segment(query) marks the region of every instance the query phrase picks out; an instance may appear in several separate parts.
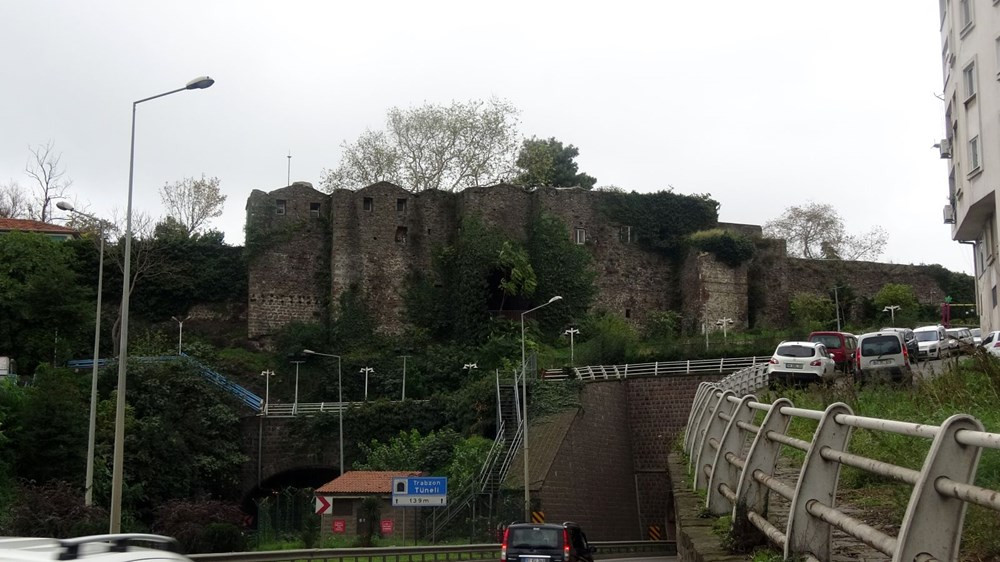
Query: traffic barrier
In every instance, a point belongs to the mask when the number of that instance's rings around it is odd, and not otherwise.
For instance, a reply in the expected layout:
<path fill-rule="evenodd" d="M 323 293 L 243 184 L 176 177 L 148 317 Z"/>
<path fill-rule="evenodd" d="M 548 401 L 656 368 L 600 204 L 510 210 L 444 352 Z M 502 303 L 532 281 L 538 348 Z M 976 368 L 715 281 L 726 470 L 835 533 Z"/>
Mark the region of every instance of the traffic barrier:
<path fill-rule="evenodd" d="M 695 489 L 706 489 L 705 509 L 714 514 L 731 514 L 733 533 L 758 533 L 783 550 L 785 559 L 831 560 L 831 532 L 836 528 L 896 560 L 956 560 L 968 502 L 1000 511 L 1000 492 L 973 484 L 982 448 L 1000 449 L 1000 434 L 985 432 L 982 424 L 970 415 L 956 414 L 936 426 L 855 415 L 845 403 L 833 403 L 823 411 L 797 408 L 787 398 L 779 398 L 770 404 L 760 402 L 752 394 L 734 391 L 762 383 L 759 378 L 746 373 L 719 383 L 701 383 L 693 400 L 683 447 L 689 456 Z M 913 486 L 912 492 L 897 536 L 892 536 L 836 508 L 834 500 L 842 464 Z M 846 451 L 853 428 L 931 439 L 931 445 L 919 471 Z M 775 474 L 782 447 L 790 447 L 806 454 L 795 483 L 784 481 Z M 770 491 L 791 501 L 787 524 L 782 531 L 767 516 L 767 496 Z M 786 434 L 793 418 L 804 418 L 819 422 L 809 442 Z M 758 426 L 754 422 L 759 412 L 765 414 Z"/>

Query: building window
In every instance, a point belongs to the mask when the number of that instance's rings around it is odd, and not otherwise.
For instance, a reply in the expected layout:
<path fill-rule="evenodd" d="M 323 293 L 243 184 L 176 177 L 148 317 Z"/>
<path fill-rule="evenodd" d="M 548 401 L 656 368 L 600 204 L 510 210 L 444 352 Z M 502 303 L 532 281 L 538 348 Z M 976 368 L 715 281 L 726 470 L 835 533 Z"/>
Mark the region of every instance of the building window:
<path fill-rule="evenodd" d="M 959 11 L 960 9 L 960 23 L 963 35 L 973 24 L 973 17 L 974 17 L 972 4 L 972 0 L 960 0 Z"/>
<path fill-rule="evenodd" d="M 631 231 L 631 226 L 620 226 L 619 229 L 619 237 L 620 241 L 624 243 L 628 243 L 632 242 Z"/>
<path fill-rule="evenodd" d="M 309 211 L 311 217 L 318 218 L 320 215 L 321 203 L 310 203 L 310 207 Z"/>
<path fill-rule="evenodd" d="M 996 308 L 997 304 L 997 289 L 996 285 L 993 285 L 992 288 L 991 292 L 992 300 L 992 304 L 993 308 Z"/>
<path fill-rule="evenodd" d="M 276 200 L 276 215 L 286 215 L 286 200 Z"/>
<path fill-rule="evenodd" d="M 975 272 L 977 277 L 982 275 L 985 270 L 986 254 L 985 231 L 978 241 L 976 241 L 975 268 Z"/>
<path fill-rule="evenodd" d="M 979 171 L 980 165 L 980 154 L 979 137 L 975 136 L 969 140 L 968 144 L 969 146 L 969 161 L 970 169 L 969 173 L 970 175 Z"/>
<path fill-rule="evenodd" d="M 948 80 L 953 61 L 953 55 L 950 48 L 950 39 L 946 37 L 944 42 L 942 54 L 943 68 L 943 74 L 945 82 Z"/>
<path fill-rule="evenodd" d="M 975 62 L 973 61 L 963 69 L 963 82 L 965 97 L 965 101 L 967 102 L 975 96 L 977 92 L 977 83 L 975 73 Z"/>
<path fill-rule="evenodd" d="M 370 197 L 364 197 L 363 200 L 363 210 L 369 212 L 373 211 L 373 199 Z"/>
<path fill-rule="evenodd" d="M 582 228 L 576 228 L 574 234 L 574 239 L 575 243 L 581 245 L 586 243 L 586 230 Z"/>
<path fill-rule="evenodd" d="M 406 244 L 407 236 L 407 227 L 399 226 L 396 230 L 395 239 L 396 243 L 402 244 Z"/>
<path fill-rule="evenodd" d="M 407 210 L 407 198 L 398 198 L 397 201 L 397 209 L 396 209 L 398 213 L 405 213 Z"/>

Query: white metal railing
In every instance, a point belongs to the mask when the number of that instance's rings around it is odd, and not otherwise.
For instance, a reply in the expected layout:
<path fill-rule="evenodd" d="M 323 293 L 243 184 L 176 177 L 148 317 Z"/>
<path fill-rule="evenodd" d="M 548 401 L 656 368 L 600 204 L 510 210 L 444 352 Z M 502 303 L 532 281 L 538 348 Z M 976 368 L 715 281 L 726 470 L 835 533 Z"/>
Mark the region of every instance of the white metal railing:
<path fill-rule="evenodd" d="M 768 362 L 771 356 L 751 356 L 745 357 L 690 360 L 614 365 L 604 365 L 577 367 L 573 369 L 574 376 L 583 380 L 604 380 L 618 378 L 714 373 L 723 373 L 739 370 Z M 546 380 L 564 380 L 569 378 L 563 369 L 550 369 L 544 371 L 543 375 Z"/>
<path fill-rule="evenodd" d="M 956 560 L 967 504 L 971 503 L 1000 511 L 1000 491 L 975 486 L 974 479 L 982 448 L 1000 449 L 1000 434 L 985 432 L 982 423 L 970 415 L 953 414 L 939 426 L 904 422 L 855 415 L 845 403 L 834 403 L 822 411 L 797 408 L 786 398 L 779 398 L 770 404 L 758 402 L 754 395 L 735 392 L 734 387 L 711 383 L 700 383 L 693 402 L 683 446 L 689 455 L 695 489 L 707 489 L 706 508 L 714 514 L 731 514 L 733 533 L 758 532 L 784 550 L 785 559 L 796 557 L 822 561 L 831 560 L 831 532 L 836 528 L 896 560 Z M 913 489 L 897 536 L 890 535 L 837 509 L 834 501 L 841 465 L 846 465 L 911 485 Z M 932 440 L 920 471 L 846 452 L 852 428 L 859 428 Z M 794 483 L 783 481 L 774 474 L 782 446 L 804 451 L 805 459 Z M 781 530 L 768 519 L 767 498 L 771 491 L 791 501 L 786 527 Z M 786 434 L 792 418 L 812 419 L 819 422 L 810 442 Z M 764 412 L 763 420 L 755 426 L 756 412 Z M 747 440 L 751 445 L 743 457 Z M 753 378 L 742 374 L 743 382 Z"/>
<path fill-rule="evenodd" d="M 342 408 L 348 408 L 357 403 L 347 402 L 322 402 L 318 403 L 274 403 L 266 404 L 263 409 L 262 414 L 267 417 L 293 417 L 297 415 L 313 415 L 318 413 L 331 412 L 337 412 Z"/>

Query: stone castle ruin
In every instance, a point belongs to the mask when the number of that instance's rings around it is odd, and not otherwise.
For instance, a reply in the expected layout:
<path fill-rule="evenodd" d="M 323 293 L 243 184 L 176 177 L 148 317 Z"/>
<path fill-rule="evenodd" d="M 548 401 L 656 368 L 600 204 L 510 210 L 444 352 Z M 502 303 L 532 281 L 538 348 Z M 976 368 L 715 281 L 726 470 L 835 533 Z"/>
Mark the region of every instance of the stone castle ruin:
<path fill-rule="evenodd" d="M 723 318 L 732 318 L 735 328 L 762 325 L 781 326 L 789 322 L 789 300 L 800 291 L 826 295 L 836 283 L 848 282 L 857 296 L 872 297 L 886 282 L 909 283 L 923 304 L 942 302 L 945 294 L 924 266 L 788 258 L 782 241 L 761 239 L 761 226 L 719 223 L 718 227 L 754 239 L 758 249 L 752 261 L 732 268 L 708 253 L 692 250 L 683 260 L 675 260 L 637 244 L 633 225 L 613 223 L 599 206 L 606 193 L 575 188 L 539 188 L 528 190 L 507 184 L 470 188 L 460 192 L 425 191 L 414 193 L 385 181 L 354 191 L 341 189 L 326 195 L 303 181 L 269 192 L 254 189 L 247 201 L 246 245 L 249 257 L 249 292 L 248 329 L 250 339 L 268 338 L 292 321 L 321 322 L 346 291 L 358 286 L 381 331 L 398 332 L 404 323 L 403 285 L 411 271 L 431 271 L 434 249 L 453 242 L 463 217 L 473 213 L 512 239 L 524 242 L 533 212 L 543 211 L 560 219 L 567 227 L 566 237 L 590 251 L 597 293 L 592 306 L 616 314 L 639 327 L 651 312 L 673 310 L 680 313 L 689 331 Z"/>

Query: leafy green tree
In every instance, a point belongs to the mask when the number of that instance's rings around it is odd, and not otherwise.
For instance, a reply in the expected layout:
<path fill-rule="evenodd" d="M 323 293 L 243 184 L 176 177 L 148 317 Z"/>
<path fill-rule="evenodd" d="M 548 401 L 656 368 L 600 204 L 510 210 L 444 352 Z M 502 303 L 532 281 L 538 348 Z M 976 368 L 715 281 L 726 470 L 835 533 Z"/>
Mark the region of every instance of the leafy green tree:
<path fill-rule="evenodd" d="M 543 139 L 533 137 L 523 141 L 516 163 L 522 171 L 514 180 L 514 184 L 527 186 L 580 187 L 591 190 L 597 181 L 594 177 L 584 173 L 577 173 L 578 165 L 574 160 L 579 154 L 579 150 L 571 144 L 566 146 L 555 138 Z"/>
<path fill-rule="evenodd" d="M 67 350 L 74 349 L 78 341 L 84 341 L 92 312 L 90 298 L 71 266 L 73 253 L 68 246 L 40 234 L 17 232 L 0 235 L 0 337 L 0 348 L 16 358 L 23 374 L 31 374 L 39 362 L 65 356 Z"/>
<path fill-rule="evenodd" d="M 911 285 L 890 283 L 883 286 L 876 294 L 873 299 L 874 304 L 879 317 L 888 322 L 890 318 L 895 318 L 897 323 L 909 324 L 917 320 L 920 307 Z M 883 310 L 890 306 L 897 306 L 900 308 L 893 313 Z"/>
<path fill-rule="evenodd" d="M 57 480 L 82 481 L 86 465 L 87 431 L 89 386 L 87 377 L 82 377 L 67 369 L 53 368 L 43 364 L 35 371 L 33 386 L 26 390 L 18 421 L 19 428 L 14 444 L 16 452 L 16 468 L 19 475 L 31 477 L 35 482 L 42 483 Z"/>
<path fill-rule="evenodd" d="M 417 429 L 401 432 L 384 444 L 374 439 L 367 445 L 361 444 L 364 461 L 354 463 L 355 470 L 400 470 L 421 471 L 432 474 L 440 471 L 451 461 L 452 451 L 461 439 L 459 434 L 449 429 L 431 432 L 423 437 Z"/>
<path fill-rule="evenodd" d="M 428 103 L 409 109 L 391 108 L 388 112 L 385 129 L 377 131 L 367 130 L 353 143 L 342 143 L 342 160 L 336 170 L 325 170 L 321 185 L 328 191 L 341 188 L 356 189 L 381 181 L 389 181 L 415 192 L 431 189 L 458 191 L 467 187 L 490 185 L 506 180 L 512 175 L 514 159 L 520 137 L 517 128 L 518 110 L 507 101 L 494 98 L 486 101 L 454 102 L 449 106 Z"/>
<path fill-rule="evenodd" d="M 799 326 L 807 330 L 824 329 L 831 323 L 835 321 L 835 304 L 829 297 L 810 293 L 797 293 L 792 298 L 790 304 L 792 316 Z"/>
<path fill-rule="evenodd" d="M 638 342 L 638 337 L 634 329 L 620 316 L 608 314 L 602 314 L 588 318 L 581 329 L 581 332 L 588 334 L 587 339 L 577 347 L 578 364 L 611 364 L 626 363 L 634 356 Z"/>
<path fill-rule="evenodd" d="M 499 265 L 508 273 L 500 282 L 500 288 L 503 292 L 504 297 L 520 295 L 531 296 L 537 287 L 537 280 L 527 254 L 523 247 L 515 246 L 511 241 L 504 240 L 499 255 Z M 503 310 L 503 302 L 499 308 Z"/>
<path fill-rule="evenodd" d="M 630 227 L 629 238 L 646 249 L 659 252 L 678 259 L 683 257 L 688 245 L 687 236 L 695 232 L 712 228 L 718 224 L 719 203 L 706 194 L 686 195 L 673 192 L 673 188 L 653 193 L 625 192 L 621 190 L 606 190 L 602 189 L 600 203 L 603 212 L 611 222 Z"/>
<path fill-rule="evenodd" d="M 537 312 L 535 317 L 546 331 L 553 331 L 571 323 L 575 319 L 584 317 L 597 290 L 594 284 L 595 273 L 591 266 L 592 259 L 590 253 L 583 247 L 572 242 L 569 231 L 565 224 L 554 216 L 544 213 L 537 213 L 530 223 L 527 247 L 537 280 L 535 295 L 536 304 L 540 304 L 557 295 L 564 298 Z"/>

